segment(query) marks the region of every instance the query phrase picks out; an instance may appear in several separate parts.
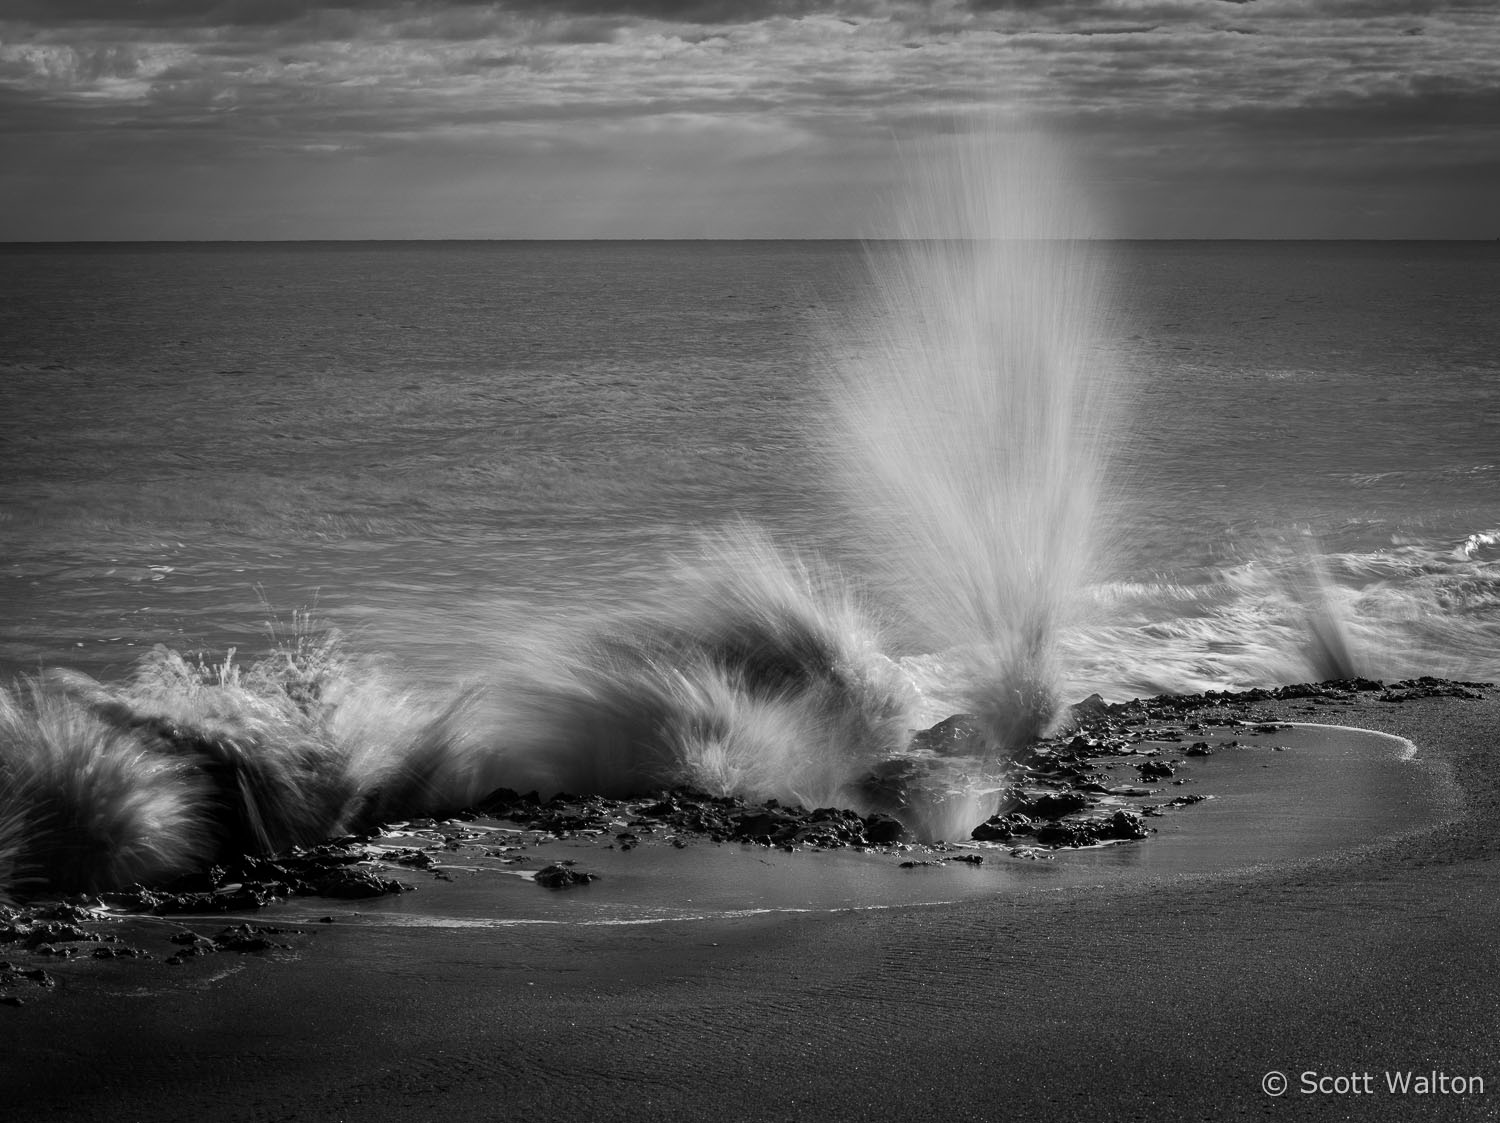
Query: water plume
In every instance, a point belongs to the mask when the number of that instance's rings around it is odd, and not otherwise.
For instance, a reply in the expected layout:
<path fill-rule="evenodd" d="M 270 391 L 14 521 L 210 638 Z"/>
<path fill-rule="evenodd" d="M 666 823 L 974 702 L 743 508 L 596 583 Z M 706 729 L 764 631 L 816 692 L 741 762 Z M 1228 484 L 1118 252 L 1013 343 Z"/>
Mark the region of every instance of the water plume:
<path fill-rule="evenodd" d="M 1057 151 L 1036 137 L 1009 138 L 983 125 L 972 140 L 920 162 L 895 232 L 901 241 L 870 248 L 875 293 L 860 315 L 832 329 L 835 435 L 847 501 L 870 530 L 884 587 L 896 591 L 927 650 L 946 649 L 945 663 L 958 669 L 961 705 L 978 717 L 993 748 L 1012 749 L 1046 730 L 1060 706 L 1059 636 L 1072 619 L 1099 540 L 1099 496 L 1113 385 L 1092 335 L 1104 314 L 1101 251 L 1069 170 Z"/>
<path fill-rule="evenodd" d="M 1338 590 L 1327 569 L 1314 541 L 1309 538 L 1299 543 L 1288 563 L 1280 567 L 1280 576 L 1288 598 L 1306 629 L 1302 647 L 1312 681 L 1357 678 L 1363 673 L 1363 667 L 1353 654 L 1347 614 L 1336 599 Z"/>

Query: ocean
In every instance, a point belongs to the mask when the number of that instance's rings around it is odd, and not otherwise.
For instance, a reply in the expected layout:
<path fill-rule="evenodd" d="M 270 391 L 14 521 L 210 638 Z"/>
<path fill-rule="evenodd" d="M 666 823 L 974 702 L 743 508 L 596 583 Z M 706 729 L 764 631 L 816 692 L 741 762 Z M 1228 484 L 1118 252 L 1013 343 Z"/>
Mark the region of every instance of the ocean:
<path fill-rule="evenodd" d="M 264 649 L 268 622 L 308 609 L 359 652 L 428 687 L 482 677 L 518 627 L 558 627 L 661 595 L 704 529 L 750 521 L 779 543 L 835 565 L 882 607 L 879 551 L 833 478 L 839 434 L 827 424 L 831 351 L 870 304 L 871 287 L 899 246 L 845 242 L 424 242 L 0 246 L 0 670 L 10 675 L 61 665 L 116 679 L 157 643 L 212 658 Z M 1099 542 L 1059 645 L 1066 693 L 1122 699 L 1148 693 L 1276 685 L 1344 670 L 1389 679 L 1425 674 L 1500 680 L 1500 243 L 1125 242 L 1093 244 L 1107 299 L 1092 307 L 1090 362 L 1108 370 L 1117 403 L 1106 438 Z M 887 654 L 933 680 L 943 654 L 895 631 Z"/>

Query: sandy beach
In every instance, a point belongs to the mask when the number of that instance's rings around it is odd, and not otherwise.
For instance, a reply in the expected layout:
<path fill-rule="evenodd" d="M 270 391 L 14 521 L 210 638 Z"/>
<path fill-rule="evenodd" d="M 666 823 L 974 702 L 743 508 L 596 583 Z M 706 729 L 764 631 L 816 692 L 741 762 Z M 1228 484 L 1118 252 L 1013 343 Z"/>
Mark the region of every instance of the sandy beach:
<path fill-rule="evenodd" d="M 1423 759 L 1448 764 L 1455 805 L 1421 830 L 1307 862 L 1225 875 L 1017 892 L 959 904 L 623 926 L 444 929 L 324 926 L 286 952 L 205 958 L 162 981 L 160 964 L 110 963 L 94 976 L 72 976 L 43 999 L 0 1012 L 5 1097 L 31 1120 L 494 1119 L 1223 1119 L 1281 1115 L 1329 1119 L 1493 1118 L 1500 1114 L 1495 1010 L 1500 1002 L 1494 823 L 1500 792 L 1492 767 L 1500 701 L 1433 698 L 1390 704 L 1364 693 L 1339 704 L 1255 703 L 1255 716 L 1367 727 L 1411 738 Z M 1263 1090 L 1268 1072 L 1286 1075 L 1284 1095 Z"/>

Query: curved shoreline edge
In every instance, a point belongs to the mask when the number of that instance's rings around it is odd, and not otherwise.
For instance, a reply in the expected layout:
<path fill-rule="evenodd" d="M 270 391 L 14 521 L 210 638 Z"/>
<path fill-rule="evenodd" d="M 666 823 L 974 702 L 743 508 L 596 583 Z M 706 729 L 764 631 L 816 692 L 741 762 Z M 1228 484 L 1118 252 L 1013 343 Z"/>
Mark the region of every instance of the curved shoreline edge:
<path fill-rule="evenodd" d="M 1496 819 L 1500 806 L 1500 696 L 1481 700 L 1421 696 L 1390 704 L 1367 695 L 1325 705 L 1309 699 L 1260 699 L 1243 705 L 1258 718 L 1367 728 L 1407 738 L 1450 769 L 1462 804 L 1429 828 L 1288 868 L 1183 882 L 1155 890 L 1074 889 L 931 907 L 596 929 L 507 930 L 327 929 L 296 948 L 294 965 L 238 956 L 233 964 L 190 964 L 191 980 L 147 1001 L 124 988 L 78 988 L 0 1017 L 8 1094 L 35 1119 L 426 1119 L 470 1111 L 483 1118 L 842 1119 L 1154 1118 L 1258 1118 L 1276 1108 L 1309 1118 L 1406 1119 L 1444 1113 L 1487 1119 L 1500 1114 L 1500 965 Z M 1380 1074 L 1412 1071 L 1466 1078 L 1464 1094 L 1390 1093 Z M 1333 1076 L 1372 1072 L 1374 1092 L 1358 1097 L 1301 1091 L 1304 1072 Z M 1290 1077 L 1284 1097 L 1268 1097 L 1261 1080 L 1274 1070 Z"/>

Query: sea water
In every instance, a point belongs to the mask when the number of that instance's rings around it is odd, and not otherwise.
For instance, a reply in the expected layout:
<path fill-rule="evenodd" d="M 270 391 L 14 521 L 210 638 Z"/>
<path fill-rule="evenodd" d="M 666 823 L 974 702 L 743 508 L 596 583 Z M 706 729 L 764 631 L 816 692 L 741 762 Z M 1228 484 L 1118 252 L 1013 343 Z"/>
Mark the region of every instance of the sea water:
<path fill-rule="evenodd" d="M 828 327 L 866 315 L 883 269 L 905 251 L 895 242 L 521 242 L 14 246 L 0 248 L 0 663 L 7 674 L 63 665 L 113 678 L 155 643 L 213 654 L 265 646 L 264 621 L 304 607 L 416 681 L 442 686 L 482 672 L 496 645 L 523 623 L 563 622 L 659 594 L 674 556 L 694 553 L 699 530 L 748 519 L 778 542 L 826 559 L 880 598 L 881 551 L 829 469 Z M 1109 312 L 1092 329 L 1087 360 L 1122 372 L 1125 386 L 1106 465 L 1109 541 L 1082 583 L 1056 652 L 1065 696 L 1272 685 L 1342 668 L 1385 679 L 1424 673 L 1500 679 L 1500 244 L 1488 243 L 1118 242 L 1077 247 L 1098 257 Z M 940 695 L 945 657 L 940 635 L 890 651 Z"/>

